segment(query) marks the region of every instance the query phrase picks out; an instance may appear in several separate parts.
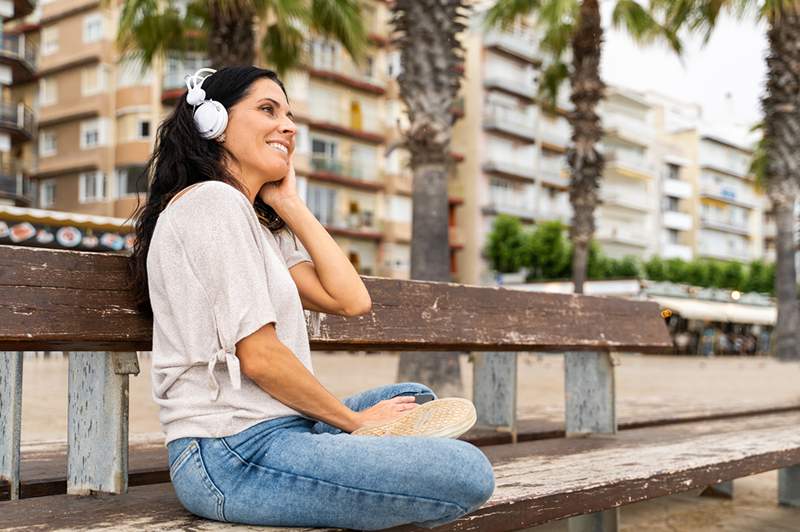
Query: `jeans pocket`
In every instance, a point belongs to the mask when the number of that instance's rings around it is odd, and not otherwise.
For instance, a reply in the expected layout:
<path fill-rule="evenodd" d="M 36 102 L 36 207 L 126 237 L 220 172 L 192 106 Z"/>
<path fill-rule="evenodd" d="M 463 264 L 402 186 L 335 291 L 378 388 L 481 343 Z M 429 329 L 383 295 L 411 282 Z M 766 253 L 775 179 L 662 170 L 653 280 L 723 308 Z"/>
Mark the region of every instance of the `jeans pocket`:
<path fill-rule="evenodd" d="M 170 477 L 177 496 L 184 507 L 192 513 L 199 516 L 220 521 L 225 521 L 224 512 L 224 495 L 214 483 L 208 473 L 203 460 L 197 440 L 193 440 L 176 459 L 170 468 Z"/>

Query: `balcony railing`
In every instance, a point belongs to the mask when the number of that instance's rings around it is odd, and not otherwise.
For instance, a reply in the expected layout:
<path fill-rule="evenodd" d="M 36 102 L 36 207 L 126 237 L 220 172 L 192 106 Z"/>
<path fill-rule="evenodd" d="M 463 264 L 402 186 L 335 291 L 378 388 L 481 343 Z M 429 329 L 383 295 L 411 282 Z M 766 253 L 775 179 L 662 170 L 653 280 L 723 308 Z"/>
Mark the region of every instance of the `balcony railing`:
<path fill-rule="evenodd" d="M 497 105 L 487 107 L 484 118 L 484 126 L 496 129 L 531 140 L 535 140 L 536 128 L 536 113 L 526 112 Z"/>
<path fill-rule="evenodd" d="M 755 206 L 756 202 L 755 198 L 748 193 L 723 185 L 719 185 L 712 183 L 701 183 L 700 188 L 701 195 L 712 198 L 739 204 L 750 207 Z"/>
<path fill-rule="evenodd" d="M 22 103 L 0 102 L 0 126 L 20 131 L 26 138 L 32 138 L 34 126 L 34 114 L 30 107 Z"/>
<path fill-rule="evenodd" d="M 541 62 L 538 46 L 539 40 L 534 32 L 521 30 L 513 31 L 509 31 L 491 30 L 485 37 L 485 43 L 487 47 L 494 47 L 516 56 L 532 62 Z"/>
<path fill-rule="evenodd" d="M 749 231 L 747 223 L 743 223 L 739 221 L 735 221 L 731 219 L 722 218 L 707 216 L 701 216 L 701 222 L 704 227 L 742 234 L 748 234 Z"/>
<path fill-rule="evenodd" d="M 608 131 L 618 131 L 620 135 L 630 139 L 634 139 L 639 141 L 643 144 L 648 144 L 653 134 L 653 129 L 646 122 L 617 113 L 605 113 L 602 119 L 604 129 Z"/>
<path fill-rule="evenodd" d="M 331 72 L 350 79 L 377 86 L 382 86 L 382 81 L 371 72 L 367 71 L 355 64 L 341 52 L 338 51 L 334 54 L 325 54 L 316 52 L 313 46 L 309 50 L 309 66 L 316 70 Z"/>
<path fill-rule="evenodd" d="M 37 52 L 38 48 L 36 44 L 25 38 L 18 35 L 3 34 L 0 40 L 0 54 L 27 62 L 32 69 L 36 69 L 37 59 Z"/>
<path fill-rule="evenodd" d="M 182 58 L 173 54 L 169 54 L 167 58 L 162 85 L 162 90 L 170 90 L 186 88 L 185 76 L 193 74 L 199 69 L 207 66 L 209 62 L 208 56 L 201 54 L 194 54 L 190 53 Z"/>
<path fill-rule="evenodd" d="M 500 89 L 506 92 L 518 95 L 531 100 L 535 99 L 537 92 L 537 86 L 531 81 L 518 76 L 516 77 L 507 73 L 488 71 L 484 78 L 484 85 L 487 87 Z"/>
<path fill-rule="evenodd" d="M 373 182 L 378 180 L 378 174 L 375 163 L 370 164 L 360 161 L 345 161 L 337 158 L 315 155 L 311 157 L 311 165 L 314 171 L 329 173 L 344 177 Z"/>
<path fill-rule="evenodd" d="M 655 166 L 644 159 L 644 157 L 633 155 L 621 150 L 610 150 L 605 153 L 606 162 L 611 166 L 617 166 L 647 176 L 656 176 L 656 171 Z"/>

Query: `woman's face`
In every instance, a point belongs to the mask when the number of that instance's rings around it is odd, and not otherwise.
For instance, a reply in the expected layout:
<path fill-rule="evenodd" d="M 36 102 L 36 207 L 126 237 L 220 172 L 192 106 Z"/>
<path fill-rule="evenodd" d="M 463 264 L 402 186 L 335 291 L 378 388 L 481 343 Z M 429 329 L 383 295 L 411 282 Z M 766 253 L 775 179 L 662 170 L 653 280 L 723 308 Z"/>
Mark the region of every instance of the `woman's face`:
<path fill-rule="evenodd" d="M 286 96 L 278 84 L 267 78 L 260 78 L 252 83 L 246 96 L 228 110 L 229 120 L 226 128 L 224 145 L 238 160 L 243 174 L 256 180 L 265 182 L 279 180 L 286 176 L 289 169 L 289 162 L 295 148 L 296 126 Z"/>

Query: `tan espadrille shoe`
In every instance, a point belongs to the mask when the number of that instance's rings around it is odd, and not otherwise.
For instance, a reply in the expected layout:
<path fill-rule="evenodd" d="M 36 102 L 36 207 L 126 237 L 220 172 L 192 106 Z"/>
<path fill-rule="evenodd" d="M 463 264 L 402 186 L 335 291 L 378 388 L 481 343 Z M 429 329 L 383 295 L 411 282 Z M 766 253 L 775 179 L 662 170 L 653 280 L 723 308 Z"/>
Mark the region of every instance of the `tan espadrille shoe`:
<path fill-rule="evenodd" d="M 442 437 L 456 438 L 466 432 L 475 424 L 477 416 L 474 405 L 468 400 L 460 398 L 444 398 L 430 401 L 420 405 L 397 419 L 379 425 L 359 428 L 350 434 L 356 435 L 379 436 L 409 436 Z"/>

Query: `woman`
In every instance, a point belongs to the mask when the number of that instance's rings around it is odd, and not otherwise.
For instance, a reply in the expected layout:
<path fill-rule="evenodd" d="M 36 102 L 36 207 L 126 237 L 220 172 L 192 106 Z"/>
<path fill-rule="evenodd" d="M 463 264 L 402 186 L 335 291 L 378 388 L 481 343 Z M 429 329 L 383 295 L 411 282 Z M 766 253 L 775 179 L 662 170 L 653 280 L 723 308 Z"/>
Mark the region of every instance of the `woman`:
<path fill-rule="evenodd" d="M 303 308 L 350 316 L 368 313 L 372 305 L 368 292 L 346 256 L 297 195 L 292 159 L 297 131 L 283 85 L 273 71 L 243 65 L 197 74 L 187 80 L 188 93 L 159 128 L 155 150 L 144 175 L 152 174 L 148 198 L 137 217 L 137 239 L 130 265 L 138 307 L 153 318 L 152 380 L 154 396 L 166 436 L 172 483 L 182 504 L 193 513 L 210 519 L 260 525 L 341 527 L 371 530 L 411 523 L 430 528 L 452 520 L 481 506 L 494 490 L 492 466 L 478 448 L 454 438 L 474 424 L 461 399 L 438 399 L 418 406 L 415 396 L 435 393 L 419 383 L 400 383 L 369 390 L 339 402 L 313 375 Z M 452 415 L 446 422 L 423 422 L 448 416 L 421 416 L 423 409 Z M 433 433 L 451 438 L 419 437 Z"/>

